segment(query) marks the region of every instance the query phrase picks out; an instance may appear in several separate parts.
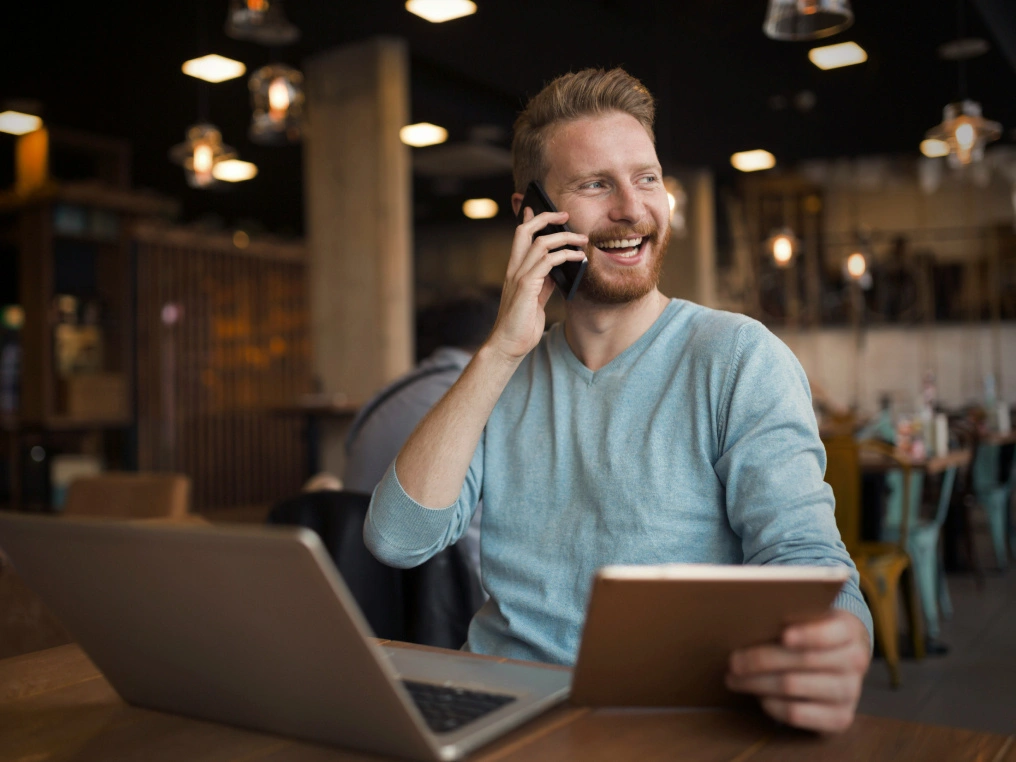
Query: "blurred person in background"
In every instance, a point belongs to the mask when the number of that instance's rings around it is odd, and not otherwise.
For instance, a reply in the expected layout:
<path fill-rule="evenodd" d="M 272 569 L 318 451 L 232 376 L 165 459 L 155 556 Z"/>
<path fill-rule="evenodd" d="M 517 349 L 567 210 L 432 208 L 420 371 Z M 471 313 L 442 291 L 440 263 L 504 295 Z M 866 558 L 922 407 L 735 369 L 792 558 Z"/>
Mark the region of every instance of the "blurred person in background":
<path fill-rule="evenodd" d="M 413 369 L 384 388 L 363 407 L 353 422 L 346 440 L 346 462 L 342 481 L 345 489 L 356 492 L 372 493 L 416 425 L 457 380 L 475 352 L 488 336 L 497 317 L 498 300 L 485 292 L 477 291 L 441 301 L 420 311 L 417 320 L 417 347 L 418 363 Z M 480 568 L 479 537 L 482 508 L 476 511 L 462 542 L 477 574 Z"/>

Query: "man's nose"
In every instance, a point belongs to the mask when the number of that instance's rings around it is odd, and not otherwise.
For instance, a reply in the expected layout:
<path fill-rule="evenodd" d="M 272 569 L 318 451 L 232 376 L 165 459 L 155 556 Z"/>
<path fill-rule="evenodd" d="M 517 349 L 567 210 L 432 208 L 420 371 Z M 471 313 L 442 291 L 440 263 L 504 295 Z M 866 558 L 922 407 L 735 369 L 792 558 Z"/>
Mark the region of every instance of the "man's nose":
<path fill-rule="evenodd" d="M 615 222 L 624 222 L 635 223 L 641 220 L 645 214 L 645 206 L 636 188 L 628 185 L 620 185 L 615 193 L 609 215 L 610 219 Z"/>

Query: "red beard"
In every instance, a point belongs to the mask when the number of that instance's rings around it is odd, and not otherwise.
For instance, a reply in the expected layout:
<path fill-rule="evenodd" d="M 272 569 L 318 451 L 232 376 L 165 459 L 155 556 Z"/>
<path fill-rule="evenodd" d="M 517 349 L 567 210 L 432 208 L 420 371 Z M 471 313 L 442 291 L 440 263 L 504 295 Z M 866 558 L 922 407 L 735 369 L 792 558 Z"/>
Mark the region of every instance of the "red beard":
<path fill-rule="evenodd" d="M 600 241 L 616 239 L 644 238 L 642 243 L 647 261 L 643 264 L 629 269 L 613 268 L 609 272 L 598 259 L 593 256 L 594 244 L 588 243 L 586 254 L 590 262 L 577 291 L 588 301 L 599 304 L 626 304 L 640 299 L 657 287 L 662 269 L 663 260 L 670 238 L 669 225 L 661 232 L 651 221 L 641 225 L 625 227 L 619 226 L 599 230 L 589 235 L 590 241 Z"/>

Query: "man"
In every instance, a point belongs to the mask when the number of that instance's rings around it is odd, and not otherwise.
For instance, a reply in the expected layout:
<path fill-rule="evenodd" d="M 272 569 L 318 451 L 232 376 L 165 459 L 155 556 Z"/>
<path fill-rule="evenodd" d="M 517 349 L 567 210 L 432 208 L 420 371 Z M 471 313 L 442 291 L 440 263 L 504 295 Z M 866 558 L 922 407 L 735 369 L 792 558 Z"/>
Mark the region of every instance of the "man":
<path fill-rule="evenodd" d="M 835 528 L 831 490 L 822 480 L 825 462 L 804 374 L 791 352 L 757 321 L 664 297 L 656 288 L 667 242 L 669 207 L 654 146 L 652 97 L 638 81 L 617 68 L 608 72 L 588 70 L 558 78 L 532 99 L 516 123 L 513 151 L 516 211 L 528 182 L 539 179 L 560 213 L 526 214 L 514 237 L 497 323 L 460 378 L 414 432 L 376 490 L 364 531 L 367 544 L 377 556 L 395 565 L 416 565 L 461 535 L 480 496 L 484 500 L 483 578 L 490 599 L 472 620 L 467 646 L 471 651 L 561 663 L 574 662 L 593 573 L 604 564 L 682 562 L 852 565 Z M 780 643 L 733 653 L 727 682 L 731 689 L 758 695 L 766 712 L 793 725 L 825 731 L 843 730 L 851 723 L 870 654 L 870 615 L 858 590 L 855 573 L 826 619 L 786 628 Z M 590 262 L 580 292 L 566 307 L 566 321 L 543 334 L 544 308 L 553 288 L 550 267 L 583 256 L 564 244 L 582 247 Z M 546 224 L 567 222 L 573 231 L 532 238 Z"/>
<path fill-rule="evenodd" d="M 392 382 L 365 405 L 353 422 L 346 440 L 346 460 L 342 483 L 347 490 L 365 493 L 372 492 L 417 424 L 459 377 L 472 355 L 488 336 L 497 316 L 498 302 L 485 294 L 477 293 L 446 299 L 420 311 L 418 318 L 417 345 L 424 357 L 413 370 Z M 479 526 L 482 512 L 477 510 L 461 542 L 479 583 Z"/>

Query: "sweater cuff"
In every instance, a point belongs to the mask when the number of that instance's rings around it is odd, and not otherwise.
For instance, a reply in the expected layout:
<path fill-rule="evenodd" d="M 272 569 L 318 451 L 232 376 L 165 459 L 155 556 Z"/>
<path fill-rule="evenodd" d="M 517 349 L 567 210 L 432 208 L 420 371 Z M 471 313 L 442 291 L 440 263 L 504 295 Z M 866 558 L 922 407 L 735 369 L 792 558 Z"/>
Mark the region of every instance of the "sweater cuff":
<path fill-rule="evenodd" d="M 869 635 L 869 643 L 870 651 L 873 651 L 874 642 L 873 623 L 870 611 L 864 601 L 845 591 L 841 591 L 837 596 L 833 603 L 833 607 L 842 610 L 846 611 L 856 616 L 865 626 Z"/>

